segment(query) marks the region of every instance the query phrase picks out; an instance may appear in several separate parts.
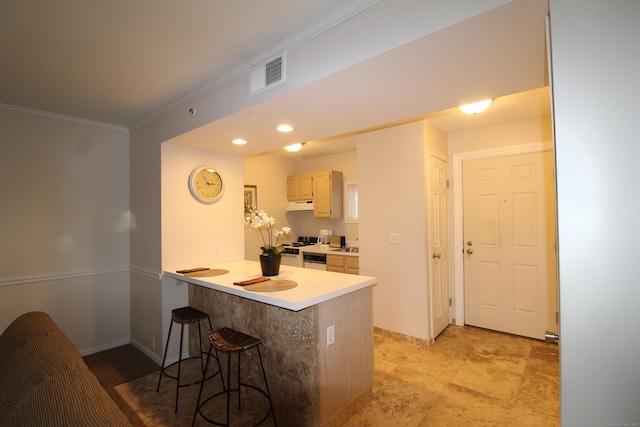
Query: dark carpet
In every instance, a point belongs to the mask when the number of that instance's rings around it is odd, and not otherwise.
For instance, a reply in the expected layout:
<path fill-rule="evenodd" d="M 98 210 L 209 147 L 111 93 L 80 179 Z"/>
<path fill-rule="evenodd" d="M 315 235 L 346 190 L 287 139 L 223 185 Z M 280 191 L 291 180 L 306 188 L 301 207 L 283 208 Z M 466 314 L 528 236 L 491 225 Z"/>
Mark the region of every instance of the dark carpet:
<path fill-rule="evenodd" d="M 129 344 L 86 356 L 83 358 L 85 362 L 112 398 L 126 415 L 134 426 L 146 426 L 136 413 L 119 394 L 115 391 L 114 387 L 159 370 L 159 366 L 151 359 L 134 347 Z"/>

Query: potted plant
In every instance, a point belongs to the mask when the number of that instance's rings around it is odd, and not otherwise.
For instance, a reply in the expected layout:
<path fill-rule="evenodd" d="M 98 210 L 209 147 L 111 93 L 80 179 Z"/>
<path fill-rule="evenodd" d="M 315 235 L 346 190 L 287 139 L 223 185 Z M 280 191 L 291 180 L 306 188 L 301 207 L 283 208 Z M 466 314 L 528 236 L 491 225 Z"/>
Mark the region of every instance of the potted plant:
<path fill-rule="evenodd" d="M 244 225 L 260 232 L 263 243 L 261 247 L 262 252 L 260 255 L 260 260 L 263 276 L 274 276 L 279 274 L 281 254 L 284 250 L 282 246 L 278 244 L 280 236 L 290 233 L 291 227 L 284 226 L 279 230 L 275 228 L 275 219 L 262 210 L 258 211 L 255 207 L 249 206 L 250 215 L 244 218 Z"/>

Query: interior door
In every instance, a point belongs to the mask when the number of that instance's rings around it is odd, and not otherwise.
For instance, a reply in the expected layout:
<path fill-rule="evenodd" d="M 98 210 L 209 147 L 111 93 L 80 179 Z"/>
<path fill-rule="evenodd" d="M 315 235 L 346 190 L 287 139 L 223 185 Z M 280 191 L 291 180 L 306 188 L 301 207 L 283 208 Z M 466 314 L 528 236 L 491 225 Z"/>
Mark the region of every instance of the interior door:
<path fill-rule="evenodd" d="M 430 215 L 429 222 L 430 226 L 431 264 L 431 285 L 432 339 L 438 336 L 451 322 L 451 286 L 449 278 L 450 265 L 449 260 L 449 209 L 448 192 L 447 163 L 438 157 L 430 156 L 430 181 L 429 185 L 430 199 Z"/>
<path fill-rule="evenodd" d="M 555 236 L 556 232 L 556 217 L 553 155 L 551 151 L 546 152 L 468 161 L 463 163 L 463 182 L 465 323 L 472 325 L 544 340 L 545 331 L 557 331 L 556 305 L 557 295 Z"/>

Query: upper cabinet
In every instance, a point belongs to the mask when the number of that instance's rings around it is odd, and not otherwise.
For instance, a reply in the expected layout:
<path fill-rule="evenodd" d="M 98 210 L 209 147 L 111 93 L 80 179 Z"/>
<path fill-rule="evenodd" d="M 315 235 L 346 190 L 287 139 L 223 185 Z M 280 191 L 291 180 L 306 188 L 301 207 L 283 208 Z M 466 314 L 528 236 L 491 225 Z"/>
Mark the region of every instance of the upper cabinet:
<path fill-rule="evenodd" d="M 314 218 L 323 219 L 338 219 L 342 218 L 343 212 L 343 176 L 342 172 L 328 170 L 313 173 L 313 190 L 314 212 Z"/>
<path fill-rule="evenodd" d="M 321 219 L 340 219 L 343 215 L 343 176 L 342 172 L 328 170 L 287 177 L 287 189 L 288 201 L 293 202 L 298 201 L 313 200 L 314 204 L 314 218 Z"/>
<path fill-rule="evenodd" d="M 289 176 L 287 179 L 288 193 L 288 201 L 313 200 L 313 173 L 301 174 L 303 175 Z"/>

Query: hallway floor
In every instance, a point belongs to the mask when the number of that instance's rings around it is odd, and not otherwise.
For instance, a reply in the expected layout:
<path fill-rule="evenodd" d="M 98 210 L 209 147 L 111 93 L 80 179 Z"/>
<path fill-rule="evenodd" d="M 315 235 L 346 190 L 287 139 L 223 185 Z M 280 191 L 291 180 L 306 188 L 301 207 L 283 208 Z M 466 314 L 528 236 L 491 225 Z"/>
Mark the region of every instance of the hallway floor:
<path fill-rule="evenodd" d="M 376 426 L 543 426 L 559 426 L 559 354 L 557 345 L 473 327 L 449 326 L 436 340 L 435 344 L 428 348 L 375 334 L 375 377 L 372 400 L 345 423 L 348 427 Z"/>

